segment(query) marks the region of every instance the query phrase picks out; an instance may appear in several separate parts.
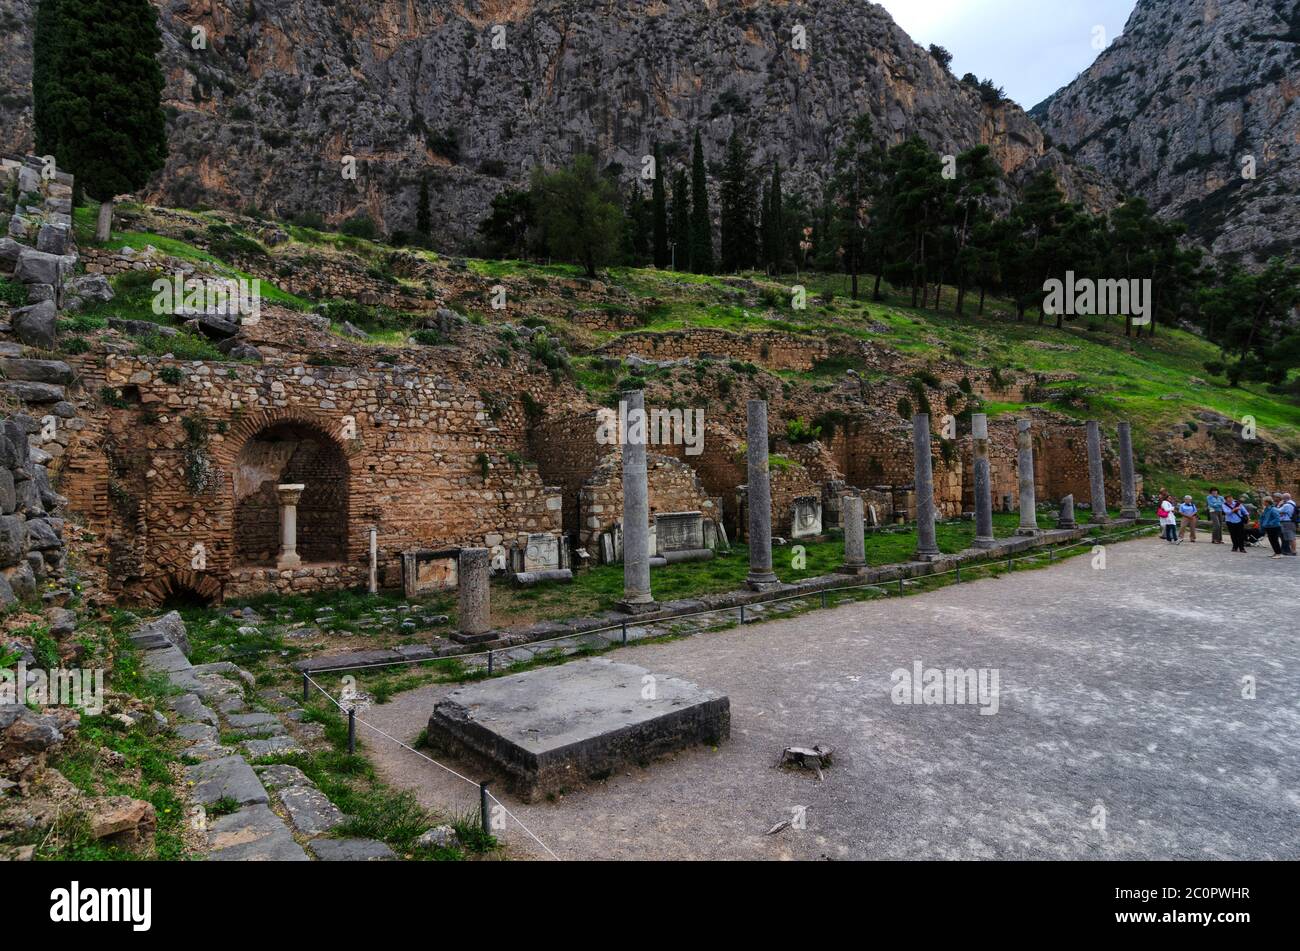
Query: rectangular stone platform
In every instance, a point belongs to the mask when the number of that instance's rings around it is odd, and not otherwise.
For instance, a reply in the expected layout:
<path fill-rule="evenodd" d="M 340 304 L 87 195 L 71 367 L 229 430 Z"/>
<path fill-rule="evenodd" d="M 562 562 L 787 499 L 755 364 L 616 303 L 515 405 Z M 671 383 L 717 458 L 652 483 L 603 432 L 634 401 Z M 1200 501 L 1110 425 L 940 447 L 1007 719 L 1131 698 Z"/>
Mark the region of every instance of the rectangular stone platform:
<path fill-rule="evenodd" d="M 527 802 L 579 787 L 590 780 L 603 778 L 626 765 L 637 764 L 700 743 L 717 744 L 730 737 L 729 698 L 676 677 L 653 674 L 645 668 L 602 658 L 591 658 L 460 687 L 436 705 L 428 724 L 429 743 L 454 753 L 469 753 L 500 774 L 510 790 Z"/>

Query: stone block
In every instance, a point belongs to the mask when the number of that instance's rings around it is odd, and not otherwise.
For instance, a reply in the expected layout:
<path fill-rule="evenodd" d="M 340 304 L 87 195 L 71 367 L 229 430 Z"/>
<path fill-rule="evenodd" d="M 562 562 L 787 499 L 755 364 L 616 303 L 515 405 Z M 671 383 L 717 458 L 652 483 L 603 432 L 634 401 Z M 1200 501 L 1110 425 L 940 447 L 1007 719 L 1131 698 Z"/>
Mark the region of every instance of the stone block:
<path fill-rule="evenodd" d="M 456 752 L 473 754 L 501 772 L 512 790 L 528 801 L 602 777 L 624 767 L 700 743 L 717 744 L 730 737 L 729 698 L 678 678 L 654 674 L 639 666 L 594 658 L 536 670 L 458 688 L 435 707 L 427 728 L 430 741 Z"/>

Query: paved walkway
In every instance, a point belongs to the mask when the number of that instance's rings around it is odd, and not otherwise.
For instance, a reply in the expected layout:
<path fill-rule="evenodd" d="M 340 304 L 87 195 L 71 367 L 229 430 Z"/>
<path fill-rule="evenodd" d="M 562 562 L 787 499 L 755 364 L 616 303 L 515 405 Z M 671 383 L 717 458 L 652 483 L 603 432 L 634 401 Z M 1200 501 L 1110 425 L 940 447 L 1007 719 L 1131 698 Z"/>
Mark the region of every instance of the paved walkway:
<path fill-rule="evenodd" d="M 1109 547 L 1106 570 L 1096 570 L 1086 555 L 1046 569 L 949 587 L 929 594 L 853 605 L 668 643 L 625 648 L 609 655 L 724 691 L 732 703 L 732 739 L 717 750 L 697 749 L 627 772 L 553 802 L 525 806 L 502 800 L 563 858 L 916 858 L 1203 859 L 1300 858 L 1300 624 L 1300 564 L 1199 542 L 1175 547 L 1147 538 Z M 924 667 L 997 669 L 1000 689 L 998 713 L 981 716 L 978 705 L 904 705 L 891 702 L 892 671 Z M 465 809 L 473 790 L 411 754 L 363 732 L 367 753 L 390 782 L 413 789 L 431 807 Z M 364 715 L 393 735 L 413 739 L 447 686 L 406 693 Z M 835 763 L 820 784 L 812 774 L 775 768 L 782 747 L 818 743 L 835 747 Z M 803 806 L 806 828 L 765 833 Z M 1257 700 L 1242 699 L 1244 677 L 1255 677 Z M 513 847 L 527 842 L 516 827 L 506 834 Z"/>

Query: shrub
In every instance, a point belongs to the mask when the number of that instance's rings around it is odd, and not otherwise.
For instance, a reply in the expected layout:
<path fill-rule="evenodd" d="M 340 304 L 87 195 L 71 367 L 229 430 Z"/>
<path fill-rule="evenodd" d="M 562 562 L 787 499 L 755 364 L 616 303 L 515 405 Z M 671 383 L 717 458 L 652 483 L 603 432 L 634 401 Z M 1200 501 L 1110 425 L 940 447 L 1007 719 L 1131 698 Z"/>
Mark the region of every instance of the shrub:
<path fill-rule="evenodd" d="M 340 232 L 346 236 L 370 240 L 374 240 L 377 234 L 377 229 L 372 219 L 368 215 L 360 214 L 345 221 L 340 228 Z"/>

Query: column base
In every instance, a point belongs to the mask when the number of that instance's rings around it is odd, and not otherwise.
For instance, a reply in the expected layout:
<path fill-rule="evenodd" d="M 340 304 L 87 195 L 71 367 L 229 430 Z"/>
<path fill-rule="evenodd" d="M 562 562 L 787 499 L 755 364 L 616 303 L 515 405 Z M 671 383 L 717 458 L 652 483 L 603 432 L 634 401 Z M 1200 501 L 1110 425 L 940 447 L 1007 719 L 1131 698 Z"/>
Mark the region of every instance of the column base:
<path fill-rule="evenodd" d="M 633 614 L 642 614 L 651 612 L 656 610 L 660 607 L 658 603 L 652 599 L 647 601 L 630 601 L 624 600 L 616 603 L 615 608 L 622 613 Z"/>
<path fill-rule="evenodd" d="M 1058 522 L 1057 527 L 1056 525 L 1057 530 L 1072 530 L 1077 528 L 1078 526 L 1077 522 L 1072 520 L 1068 522 Z"/>
<path fill-rule="evenodd" d="M 922 562 L 930 562 L 943 558 L 943 553 L 937 550 L 923 552 L 918 550 L 914 555 L 914 560 Z"/>
<path fill-rule="evenodd" d="M 865 564 L 856 565 L 850 564 L 844 564 L 835 570 L 837 574 L 858 576 L 866 574 L 869 570 L 869 566 Z"/>
<path fill-rule="evenodd" d="M 462 644 L 476 644 L 494 640 L 498 638 L 498 632 L 494 631 L 488 631 L 476 633 L 469 633 L 457 631 L 451 634 L 451 639 Z"/>
<path fill-rule="evenodd" d="M 746 584 L 751 590 L 758 591 L 765 591 L 778 587 L 781 583 L 774 573 L 769 572 L 765 573 L 751 573 L 746 579 Z"/>
<path fill-rule="evenodd" d="M 300 556 L 296 554 L 287 554 L 285 555 L 280 555 L 277 560 L 276 565 L 277 570 L 282 570 L 295 569 L 302 566 L 302 561 Z"/>
<path fill-rule="evenodd" d="M 972 548 L 979 549 L 990 549 L 998 546 L 999 542 L 995 537 L 976 537 L 972 543 Z"/>
<path fill-rule="evenodd" d="M 1120 515 L 1120 519 L 1136 519 L 1140 517 L 1138 512 L 1135 510 L 1123 510 Z"/>
<path fill-rule="evenodd" d="M 1108 524 L 1110 520 L 1108 516 L 1094 516 L 1089 519 L 1088 524 L 1103 525 Z"/>
<path fill-rule="evenodd" d="M 1021 527 L 1016 530 L 1015 535 L 1023 537 L 1035 537 L 1042 534 L 1042 530 L 1038 528 L 1033 528 Z"/>

